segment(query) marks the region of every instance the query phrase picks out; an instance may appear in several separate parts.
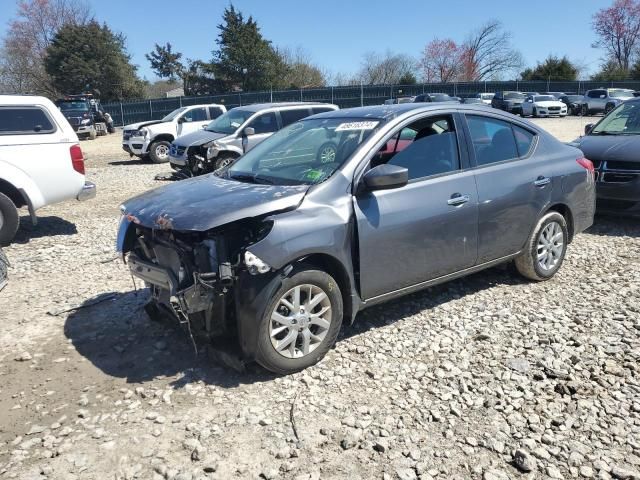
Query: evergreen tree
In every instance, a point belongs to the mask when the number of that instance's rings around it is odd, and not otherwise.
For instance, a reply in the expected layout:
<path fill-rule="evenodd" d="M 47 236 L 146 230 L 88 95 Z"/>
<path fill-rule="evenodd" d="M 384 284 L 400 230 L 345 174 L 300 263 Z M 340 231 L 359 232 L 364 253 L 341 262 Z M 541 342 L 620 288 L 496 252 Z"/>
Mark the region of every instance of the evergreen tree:
<path fill-rule="evenodd" d="M 576 81 L 578 73 L 578 69 L 565 55 L 561 58 L 554 56 L 550 56 L 543 62 L 537 64 L 535 68 L 527 68 L 521 75 L 523 80 L 535 80 L 568 81 Z"/>
<path fill-rule="evenodd" d="M 226 89 L 258 90 L 281 87 L 287 70 L 282 58 L 276 51 L 270 42 L 263 37 L 255 20 L 250 16 L 245 20 L 243 14 L 231 5 L 225 9 L 222 24 L 218 25 L 219 35 L 217 40 L 218 50 L 213 52 L 213 63 L 216 76 Z"/>
<path fill-rule="evenodd" d="M 601 66 L 601 70 L 592 76 L 592 80 L 605 82 L 608 81 L 618 81 L 629 80 L 630 72 L 619 66 L 616 60 L 610 60 Z"/>
<path fill-rule="evenodd" d="M 170 80 L 174 80 L 182 76 L 184 68 L 184 66 L 180 61 L 182 53 L 172 51 L 172 44 L 168 43 L 162 46 L 155 43 L 154 51 L 153 51 L 145 55 L 146 59 L 150 62 L 151 68 L 160 78 L 167 78 Z"/>
<path fill-rule="evenodd" d="M 44 62 L 46 71 L 51 76 L 54 87 L 59 91 L 65 93 L 78 93 L 88 91 L 97 91 L 103 101 L 127 98 L 141 98 L 144 94 L 144 84 L 137 76 L 136 67 L 130 63 L 130 57 L 126 51 L 124 37 L 111 31 L 106 24 L 101 25 L 94 20 L 82 25 L 65 25 L 56 34 L 51 45 L 47 48 Z"/>

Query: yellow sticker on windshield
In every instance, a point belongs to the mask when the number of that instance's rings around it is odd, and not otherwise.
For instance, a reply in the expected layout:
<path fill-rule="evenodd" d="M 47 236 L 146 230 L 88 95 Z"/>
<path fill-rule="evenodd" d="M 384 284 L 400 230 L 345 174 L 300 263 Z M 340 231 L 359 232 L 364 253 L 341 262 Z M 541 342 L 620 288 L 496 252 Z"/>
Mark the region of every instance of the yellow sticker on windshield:
<path fill-rule="evenodd" d="M 343 123 L 339 125 L 336 129 L 336 131 L 359 130 L 369 130 L 373 129 L 377 127 L 379 123 L 378 121 L 365 121 L 361 122 L 355 122 Z"/>

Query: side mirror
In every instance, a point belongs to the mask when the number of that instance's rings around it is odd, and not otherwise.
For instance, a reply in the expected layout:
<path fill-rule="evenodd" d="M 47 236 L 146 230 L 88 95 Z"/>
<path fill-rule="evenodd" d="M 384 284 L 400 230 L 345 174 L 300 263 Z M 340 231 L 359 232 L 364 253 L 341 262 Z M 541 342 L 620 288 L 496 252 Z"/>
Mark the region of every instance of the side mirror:
<path fill-rule="evenodd" d="M 585 135 L 588 135 L 594 127 L 594 124 L 587 124 L 584 129 Z"/>
<path fill-rule="evenodd" d="M 373 168 L 366 173 L 363 178 L 363 182 L 366 190 L 371 191 L 377 190 L 398 188 L 408 184 L 408 172 L 407 168 L 388 164 L 383 164 Z"/>
<path fill-rule="evenodd" d="M 178 118 L 177 123 L 180 124 L 184 123 L 187 120 L 183 117 L 179 117 L 181 118 Z"/>
<path fill-rule="evenodd" d="M 251 127 L 247 127 L 243 130 L 242 135 L 245 137 L 251 136 L 255 134 L 255 129 Z"/>

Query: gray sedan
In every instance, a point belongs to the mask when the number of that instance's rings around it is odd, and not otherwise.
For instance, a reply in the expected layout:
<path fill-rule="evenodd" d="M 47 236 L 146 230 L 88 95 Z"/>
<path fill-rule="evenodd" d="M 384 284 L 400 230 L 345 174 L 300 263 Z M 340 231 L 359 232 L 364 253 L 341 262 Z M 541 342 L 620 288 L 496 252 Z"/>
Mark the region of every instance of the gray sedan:
<path fill-rule="evenodd" d="M 161 187 L 125 202 L 118 240 L 119 249 L 126 255 L 132 274 L 146 281 L 152 290 L 147 312 L 152 316 L 167 316 L 212 338 L 233 338 L 245 359 L 254 359 L 271 371 L 284 374 L 304 369 L 320 360 L 333 345 L 343 322 L 352 322 L 361 309 L 505 262 L 513 262 L 521 274 L 534 281 L 548 280 L 560 269 L 572 238 L 592 224 L 595 205 L 593 165 L 575 148 L 563 144 L 536 126 L 507 113 L 459 104 L 424 105 L 419 103 L 349 109 L 316 115 L 290 125 L 254 148 L 231 165 L 213 174 Z M 337 152 L 329 161 L 319 153 L 330 142 Z"/>

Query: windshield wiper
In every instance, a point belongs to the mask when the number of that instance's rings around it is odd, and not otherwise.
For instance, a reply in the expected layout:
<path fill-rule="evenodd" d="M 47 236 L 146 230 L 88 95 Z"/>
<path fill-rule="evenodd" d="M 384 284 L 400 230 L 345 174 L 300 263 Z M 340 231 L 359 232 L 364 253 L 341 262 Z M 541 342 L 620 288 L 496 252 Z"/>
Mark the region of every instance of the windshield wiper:
<path fill-rule="evenodd" d="M 265 184 L 272 185 L 275 183 L 271 179 L 262 176 L 258 174 L 254 175 L 248 174 L 233 174 L 229 173 L 228 178 L 235 180 L 241 181 L 258 184 Z"/>

